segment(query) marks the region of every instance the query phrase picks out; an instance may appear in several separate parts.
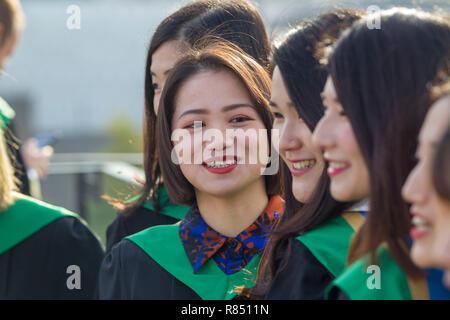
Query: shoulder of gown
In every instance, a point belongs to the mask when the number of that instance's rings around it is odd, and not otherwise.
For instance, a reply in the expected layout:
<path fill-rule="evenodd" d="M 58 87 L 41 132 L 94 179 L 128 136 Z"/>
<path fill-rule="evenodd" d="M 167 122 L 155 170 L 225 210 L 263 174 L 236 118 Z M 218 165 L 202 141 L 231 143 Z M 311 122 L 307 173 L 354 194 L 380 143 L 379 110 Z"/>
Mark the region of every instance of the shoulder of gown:
<path fill-rule="evenodd" d="M 326 288 L 334 278 L 333 276 L 323 264 L 319 262 L 307 247 L 301 242 L 295 239 L 292 239 L 291 251 L 285 267 L 277 272 L 274 278 L 265 299 L 274 300 L 323 300 Z"/>
<path fill-rule="evenodd" d="M 5 286 L 0 286 L 0 298 L 13 299 L 91 299 L 95 297 L 98 272 L 104 253 L 103 249 L 98 238 L 92 233 L 83 220 L 71 216 L 67 216 L 56 219 L 12 248 L 0 255 L 0 283 L 9 283 Z M 79 286 L 68 285 L 73 279 L 68 279 L 76 273 L 79 275 Z"/>

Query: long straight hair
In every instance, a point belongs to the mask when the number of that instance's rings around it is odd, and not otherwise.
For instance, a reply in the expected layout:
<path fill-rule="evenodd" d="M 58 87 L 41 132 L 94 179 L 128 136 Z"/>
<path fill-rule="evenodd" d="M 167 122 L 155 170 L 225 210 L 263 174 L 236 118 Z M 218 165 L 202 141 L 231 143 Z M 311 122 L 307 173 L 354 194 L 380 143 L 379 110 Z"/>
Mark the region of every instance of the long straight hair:
<path fill-rule="evenodd" d="M 450 47 L 450 29 L 448 21 L 430 13 L 414 9 L 394 8 L 379 13 L 381 29 L 369 29 L 366 24 L 375 17 L 371 16 L 356 23 L 339 40 L 329 59 L 329 71 L 336 89 L 338 98 L 351 123 L 356 139 L 369 172 L 370 186 L 370 212 L 366 221 L 353 240 L 349 254 L 349 264 L 369 253 L 373 264 L 376 259 L 376 250 L 381 244 L 386 244 L 392 256 L 407 275 L 414 277 L 422 275 L 420 269 L 412 262 L 408 252 L 407 239 L 411 225 L 408 205 L 401 197 L 401 188 L 415 163 L 413 156 L 417 146 L 417 137 L 429 105 L 428 96 L 426 91 L 427 83 L 433 80 L 442 59 L 448 58 Z"/>
<path fill-rule="evenodd" d="M 327 77 L 326 67 L 320 61 L 324 55 L 325 45 L 333 43 L 344 29 L 352 25 L 352 23 L 362 17 L 363 13 L 355 10 L 338 10 L 321 15 L 311 21 L 305 21 L 297 27 L 289 32 L 285 40 L 275 47 L 273 58 L 273 66 L 279 68 L 289 96 L 295 107 L 299 117 L 303 119 L 312 133 L 324 112 L 324 107 L 320 96 Z M 342 203 L 333 199 L 329 190 L 330 180 L 324 168 L 316 186 L 311 186 L 314 190 L 311 200 L 304 204 L 297 201 L 292 193 L 292 173 L 283 161 L 283 174 L 284 196 L 286 203 L 285 211 L 279 223 L 273 232 L 264 252 L 259 268 L 256 285 L 252 288 L 243 289 L 242 294 L 253 299 L 263 299 L 267 292 L 276 273 L 287 265 L 290 255 L 292 242 L 298 236 L 316 228 L 328 220 L 341 214 L 352 203 Z"/>

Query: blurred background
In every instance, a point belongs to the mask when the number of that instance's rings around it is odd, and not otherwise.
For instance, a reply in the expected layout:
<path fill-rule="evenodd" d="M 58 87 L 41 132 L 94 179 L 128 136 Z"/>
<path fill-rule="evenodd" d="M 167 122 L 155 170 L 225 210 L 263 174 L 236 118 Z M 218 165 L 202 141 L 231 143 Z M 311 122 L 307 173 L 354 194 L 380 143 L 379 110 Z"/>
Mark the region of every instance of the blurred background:
<path fill-rule="evenodd" d="M 162 19 L 189 1 L 135 0 L 86 0 L 82 1 L 48 0 L 21 0 L 26 17 L 26 26 L 20 41 L 3 74 L 0 78 L 0 94 L 16 111 L 17 134 L 21 140 L 35 136 L 56 138 L 54 145 L 55 154 L 51 161 L 47 179 L 41 182 L 42 200 L 70 209 L 82 215 L 105 244 L 105 229 L 116 215 L 116 211 L 100 196 L 106 194 L 123 199 L 138 189 L 134 176 L 142 176 L 142 128 L 144 97 L 143 87 L 146 52 L 153 32 Z M 253 2 L 259 6 L 271 40 L 280 35 L 291 25 L 295 25 L 303 18 L 312 17 L 338 7 L 348 7 L 366 10 L 372 4 L 384 9 L 396 5 L 432 9 L 435 5 L 450 12 L 450 0 L 420 1 L 381 1 L 261 0 Z M 69 29 L 67 22 L 73 12 L 69 8 L 74 5 L 80 10 L 80 28 Z"/>

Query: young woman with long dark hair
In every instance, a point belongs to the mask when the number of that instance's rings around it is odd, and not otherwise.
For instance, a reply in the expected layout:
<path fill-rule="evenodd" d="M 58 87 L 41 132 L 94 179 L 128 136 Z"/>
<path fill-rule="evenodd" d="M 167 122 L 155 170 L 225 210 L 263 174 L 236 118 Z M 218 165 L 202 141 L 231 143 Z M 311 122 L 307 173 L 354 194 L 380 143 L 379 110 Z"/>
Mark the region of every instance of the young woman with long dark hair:
<path fill-rule="evenodd" d="M 282 213 L 284 204 L 280 194 L 280 175 L 263 175 L 267 167 L 267 161 L 259 157 L 254 163 L 250 160 L 258 152 L 269 157 L 272 125 L 273 118 L 269 106 L 270 78 L 265 69 L 252 59 L 235 49 L 223 44 L 214 44 L 213 46 L 187 55 L 174 68 L 167 80 L 162 94 L 158 122 L 159 162 L 169 196 L 178 204 L 190 205 L 190 211 L 179 224 L 152 227 L 127 238 L 114 247 L 104 260 L 100 274 L 100 299 L 231 299 L 237 294 L 232 290 L 237 286 L 246 285 L 255 276 L 260 256 L 271 231 Z M 181 141 L 177 141 L 174 136 L 180 132 L 184 133 Z M 222 136 L 209 137 L 214 131 Z"/>
<path fill-rule="evenodd" d="M 439 141 L 444 140 L 446 130 L 450 127 L 450 81 L 445 82 L 432 88 L 431 93 L 436 100 L 430 108 L 420 132 L 418 139 L 419 143 L 416 155 L 418 162 L 408 177 L 402 191 L 403 198 L 410 203 L 413 226 L 410 233 L 414 240 L 411 250 L 411 258 L 419 267 L 441 267 L 450 270 L 450 264 L 446 260 L 450 261 L 450 237 L 448 236 L 450 228 L 447 217 L 450 212 L 449 200 L 450 194 L 446 188 L 449 175 L 449 168 L 445 168 L 442 154 L 446 152 L 444 147 L 439 148 Z M 449 58 L 446 70 L 440 70 L 440 74 L 445 75 L 448 79 L 450 62 Z"/>
<path fill-rule="evenodd" d="M 446 286 L 450 289 L 450 238 L 448 230 L 450 230 L 450 181 L 448 172 L 450 172 L 450 127 L 449 125 L 442 139 L 437 146 L 434 162 L 432 177 L 433 182 L 433 186 L 437 192 L 437 198 L 434 205 L 434 210 L 436 214 L 437 236 L 437 245 L 435 250 L 438 258 L 438 266 L 445 269 L 444 282 Z M 450 99 L 450 95 L 448 93 L 444 98 L 449 103 Z"/>
<path fill-rule="evenodd" d="M 357 212 L 342 213 L 353 204 L 335 201 L 331 196 L 328 188 L 329 182 L 321 150 L 312 144 L 312 132 L 322 115 L 324 109 L 320 95 L 327 76 L 326 69 L 320 62 L 325 50 L 324 42 L 329 45 L 335 41 L 341 32 L 364 14 L 355 10 L 340 10 L 324 14 L 310 21 L 308 20 L 289 32 L 283 41 L 274 48 L 273 63 L 274 70 L 272 82 L 271 107 L 275 117 L 274 128 L 280 130 L 279 152 L 284 162 L 284 195 L 286 202 L 286 210 L 270 239 L 261 262 L 255 287 L 243 290 L 242 294 L 254 299 L 323 299 L 325 288 L 344 268 L 349 244 L 353 229 L 365 219 Z"/>
<path fill-rule="evenodd" d="M 207 0 L 191 2 L 168 17 L 159 25 L 152 38 L 147 56 L 145 79 L 145 108 L 144 131 L 144 161 L 145 183 L 137 196 L 126 201 L 115 201 L 116 207 L 120 210 L 120 214 L 107 229 L 107 251 L 124 237 L 155 225 L 171 224 L 183 219 L 189 207 L 174 204 L 169 198 L 161 177 L 160 167 L 158 163 L 158 151 L 156 145 L 156 125 L 159 100 L 168 73 L 174 65 L 190 47 L 198 47 L 207 43 L 198 39 L 206 35 L 231 41 L 241 48 L 259 62 L 262 66 L 267 67 L 270 52 L 268 40 L 264 25 L 261 17 L 255 6 L 244 0 Z"/>
<path fill-rule="evenodd" d="M 326 111 L 315 130 L 313 138 L 317 145 L 324 149 L 331 181 L 330 190 L 334 198 L 341 201 L 360 200 L 369 197 L 370 209 L 366 221 L 353 239 L 348 258 L 349 267 L 333 282 L 329 297 L 344 296 L 351 299 L 416 299 L 441 298 L 449 295 L 437 287 L 433 273 L 426 274 L 414 264 L 409 255 L 409 232 L 411 225 L 408 205 L 401 198 L 401 188 L 414 164 L 413 156 L 417 145 L 416 138 L 428 108 L 427 83 L 433 80 L 443 57 L 447 57 L 450 47 L 450 27 L 448 21 L 438 15 L 413 9 L 393 8 L 362 19 L 345 32 L 336 45 L 329 59 L 329 75 L 323 94 Z M 381 29 L 368 28 L 369 22 L 378 17 Z M 427 281 L 434 284 L 429 286 Z"/>
<path fill-rule="evenodd" d="M 416 165 L 410 173 L 402 189 L 402 196 L 411 206 L 410 213 L 411 211 L 413 227 L 410 233 L 414 241 L 411 250 L 411 256 L 413 261 L 422 268 L 435 266 L 437 256 L 433 249 L 437 243 L 437 236 L 436 232 L 439 227 L 436 223 L 437 214 L 435 208 L 439 196 L 432 183 L 433 165 L 433 161 L 438 143 L 442 138 L 447 128 L 450 124 L 450 112 L 448 95 L 448 91 L 446 96 L 444 93 L 441 98 L 437 98 L 435 102 L 431 105 L 419 134 L 416 155 L 418 161 Z M 445 172 L 442 172 L 441 176 L 446 177 Z M 450 74 L 448 69 L 445 74 Z"/>

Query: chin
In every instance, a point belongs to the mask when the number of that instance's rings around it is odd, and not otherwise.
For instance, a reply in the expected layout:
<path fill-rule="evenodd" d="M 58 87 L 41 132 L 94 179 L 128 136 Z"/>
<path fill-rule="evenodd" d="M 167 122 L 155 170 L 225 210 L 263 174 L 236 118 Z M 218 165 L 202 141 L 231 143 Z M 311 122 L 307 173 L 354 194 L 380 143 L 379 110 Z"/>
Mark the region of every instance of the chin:
<path fill-rule="evenodd" d="M 208 194 L 209 196 L 218 197 L 226 197 L 231 196 L 236 193 L 240 190 L 238 186 L 227 186 L 222 184 L 220 185 L 210 185 L 202 186 L 199 188 L 195 187 L 199 190 L 204 194 Z"/>
<path fill-rule="evenodd" d="M 431 249 L 427 246 L 415 243 L 412 247 L 410 252 L 411 258 L 414 263 L 421 268 L 426 268 L 434 266 L 433 260 L 431 256 L 430 255 Z"/>
<path fill-rule="evenodd" d="M 304 190 L 300 190 L 296 191 L 295 189 L 293 190 L 292 191 L 294 196 L 296 200 L 302 203 L 306 203 L 309 202 L 309 201 L 311 194 Z"/>
<path fill-rule="evenodd" d="M 333 188 L 333 185 L 331 185 L 330 190 L 330 192 L 333 198 L 338 201 L 345 202 L 353 200 L 349 197 L 349 195 L 344 192 L 342 192 L 342 188 Z"/>

